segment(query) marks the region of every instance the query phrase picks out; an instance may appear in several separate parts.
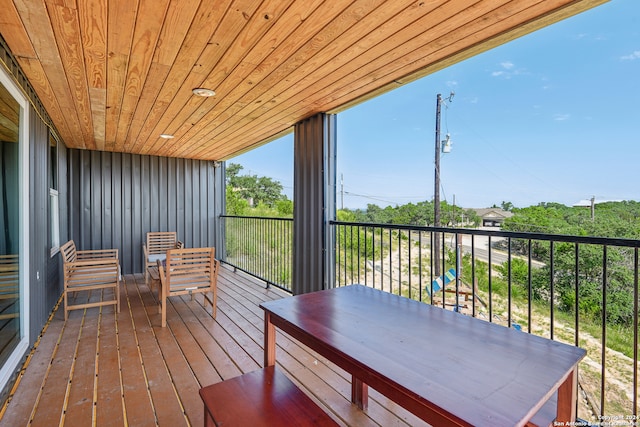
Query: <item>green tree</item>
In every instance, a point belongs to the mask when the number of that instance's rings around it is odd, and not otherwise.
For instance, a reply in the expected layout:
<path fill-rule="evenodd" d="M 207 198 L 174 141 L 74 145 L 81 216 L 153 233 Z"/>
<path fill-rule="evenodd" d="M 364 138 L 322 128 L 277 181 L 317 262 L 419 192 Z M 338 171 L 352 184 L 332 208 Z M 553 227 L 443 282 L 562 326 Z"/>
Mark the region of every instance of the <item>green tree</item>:
<path fill-rule="evenodd" d="M 269 208 L 276 208 L 277 203 L 288 198 L 282 193 L 283 187 L 280 182 L 268 177 L 259 177 L 256 175 L 240 175 L 243 168 L 240 164 L 230 163 L 226 169 L 226 180 L 227 188 L 233 193 L 233 197 L 246 200 L 248 204 L 254 206 L 263 205 Z M 229 195 L 229 190 L 226 194 Z"/>
<path fill-rule="evenodd" d="M 226 187 L 226 214 L 231 215 L 241 216 L 246 215 L 249 208 L 249 203 L 244 199 L 240 198 L 238 194 L 233 191 L 231 187 Z"/>

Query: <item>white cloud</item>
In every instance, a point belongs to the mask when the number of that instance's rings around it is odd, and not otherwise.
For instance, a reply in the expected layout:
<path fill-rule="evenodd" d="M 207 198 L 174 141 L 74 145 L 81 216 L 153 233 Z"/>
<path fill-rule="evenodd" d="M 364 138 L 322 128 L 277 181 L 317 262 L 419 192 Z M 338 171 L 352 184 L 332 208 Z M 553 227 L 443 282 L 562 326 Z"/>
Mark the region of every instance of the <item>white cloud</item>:
<path fill-rule="evenodd" d="M 625 55 L 620 58 L 622 60 L 633 60 L 640 59 L 640 50 L 637 50 L 632 53 L 628 55 Z"/>
<path fill-rule="evenodd" d="M 505 79 L 509 79 L 515 76 L 523 75 L 527 74 L 527 70 L 522 68 L 518 69 L 514 63 L 508 60 L 500 63 L 500 69 L 491 72 L 491 77 L 501 77 Z"/>
<path fill-rule="evenodd" d="M 554 120 L 557 121 L 565 121 L 570 119 L 570 114 L 557 114 L 554 116 Z"/>

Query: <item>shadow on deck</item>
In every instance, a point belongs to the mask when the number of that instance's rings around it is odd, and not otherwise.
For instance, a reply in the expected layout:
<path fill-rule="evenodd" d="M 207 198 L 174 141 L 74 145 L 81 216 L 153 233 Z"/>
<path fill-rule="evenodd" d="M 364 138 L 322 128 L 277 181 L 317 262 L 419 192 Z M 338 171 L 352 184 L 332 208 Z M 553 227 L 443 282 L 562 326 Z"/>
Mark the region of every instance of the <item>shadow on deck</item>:
<path fill-rule="evenodd" d="M 121 313 L 115 317 L 113 306 L 72 311 L 66 323 L 62 309 L 56 310 L 31 355 L 1 414 L 0 426 L 96 425 L 101 426 L 203 426 L 203 404 L 198 394 L 201 387 L 260 368 L 263 363 L 263 313 L 259 306 L 260 302 L 286 297 L 285 293 L 273 288 L 265 289 L 263 283 L 223 266 L 218 281 L 218 313 L 215 321 L 211 316 L 211 306 L 203 307 L 203 296 L 171 297 L 167 314 L 168 326 L 162 329 L 155 296 L 146 286 L 142 275 L 125 276 L 121 290 Z M 426 424 L 375 391 L 370 389 L 369 408 L 365 413 L 350 403 L 351 379 L 344 371 L 279 332 L 277 340 L 277 363 L 287 375 L 341 424 L 357 426 L 418 426 Z"/>

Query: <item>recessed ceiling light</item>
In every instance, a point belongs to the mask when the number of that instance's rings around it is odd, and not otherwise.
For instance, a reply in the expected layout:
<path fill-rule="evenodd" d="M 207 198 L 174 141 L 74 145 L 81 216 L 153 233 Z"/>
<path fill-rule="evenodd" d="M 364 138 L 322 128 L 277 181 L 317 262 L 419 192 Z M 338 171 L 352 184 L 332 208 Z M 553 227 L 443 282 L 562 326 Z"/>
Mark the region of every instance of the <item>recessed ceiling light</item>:
<path fill-rule="evenodd" d="M 203 97 L 211 97 L 215 95 L 215 91 L 205 88 L 194 88 L 192 91 L 194 95 L 200 96 Z"/>
<path fill-rule="evenodd" d="M 174 138 L 174 135 L 168 134 L 161 134 L 160 137 L 166 139 L 170 139 Z"/>

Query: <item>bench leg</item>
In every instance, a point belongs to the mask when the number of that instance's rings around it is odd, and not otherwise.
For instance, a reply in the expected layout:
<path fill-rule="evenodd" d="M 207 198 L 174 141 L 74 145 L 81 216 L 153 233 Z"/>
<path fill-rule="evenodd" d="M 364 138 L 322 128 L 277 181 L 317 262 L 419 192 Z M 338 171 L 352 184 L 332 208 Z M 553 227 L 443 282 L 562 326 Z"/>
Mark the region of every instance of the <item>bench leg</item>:
<path fill-rule="evenodd" d="M 206 405 L 204 405 L 204 427 L 216 427 L 215 421 L 213 419 Z"/>

